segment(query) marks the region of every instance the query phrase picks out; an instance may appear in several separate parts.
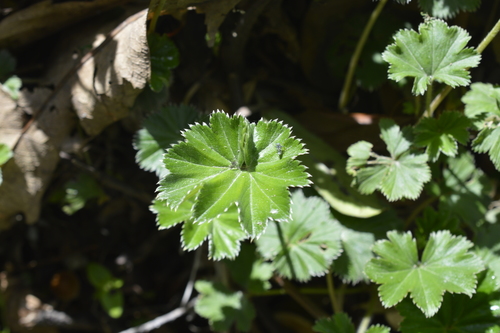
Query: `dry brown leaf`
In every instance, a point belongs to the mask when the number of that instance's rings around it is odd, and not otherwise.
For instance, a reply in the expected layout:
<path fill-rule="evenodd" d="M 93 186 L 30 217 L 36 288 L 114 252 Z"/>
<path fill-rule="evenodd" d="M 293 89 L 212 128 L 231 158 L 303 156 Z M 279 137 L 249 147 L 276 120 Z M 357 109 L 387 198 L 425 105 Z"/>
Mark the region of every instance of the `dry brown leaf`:
<path fill-rule="evenodd" d="M 101 11 L 129 2 L 131 0 L 106 0 L 84 1 L 75 1 L 55 3 L 51 0 L 45 0 L 14 13 L 4 19 L 0 23 L 0 48 L 10 47 L 11 48 L 22 46 L 56 32 L 87 18 L 95 15 Z"/>
<path fill-rule="evenodd" d="M 81 66 L 77 72 L 63 86 L 51 100 L 46 109 L 40 113 L 19 142 L 15 151 L 14 157 L 3 166 L 4 181 L 0 187 L 0 229 L 9 227 L 15 214 L 23 213 L 27 223 L 35 223 L 39 216 L 41 200 L 59 160 L 59 152 L 64 145 L 76 123 L 77 115 L 85 131 L 91 135 L 97 135 L 108 125 L 126 116 L 136 97 L 146 85 L 150 73 L 149 56 L 146 38 L 145 10 L 139 18 L 127 25 L 92 58 Z M 12 147 L 19 138 L 23 126 L 22 119 L 23 113 L 36 114 L 40 105 L 51 95 L 51 90 L 44 88 L 30 92 L 22 90 L 18 103 L 13 102 L 7 94 L 0 92 L 0 142 L 5 143 Z M 86 43 L 90 37 L 96 45 L 103 41 L 105 33 L 109 32 L 117 23 L 111 23 L 99 32 L 95 31 L 95 24 L 88 30 L 79 28 L 80 35 L 71 34 L 68 38 L 73 44 L 62 41 L 63 48 L 47 74 L 46 85 L 58 86 L 62 79 L 77 63 L 74 59 L 74 51 Z"/>

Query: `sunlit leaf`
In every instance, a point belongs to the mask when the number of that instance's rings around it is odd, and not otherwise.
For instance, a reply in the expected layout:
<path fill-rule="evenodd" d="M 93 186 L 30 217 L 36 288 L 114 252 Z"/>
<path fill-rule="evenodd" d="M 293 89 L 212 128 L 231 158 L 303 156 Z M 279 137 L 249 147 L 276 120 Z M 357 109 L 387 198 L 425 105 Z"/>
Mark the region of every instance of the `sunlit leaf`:
<path fill-rule="evenodd" d="M 369 143 L 361 141 L 349 147 L 347 152 L 350 156 L 347 165 L 347 169 L 349 173 L 355 176 L 355 183 L 361 193 L 371 194 L 378 189 L 386 196 L 389 201 L 394 201 L 402 198 L 415 199 L 419 196 L 424 183 L 429 182 L 431 174 L 427 162 L 427 154 L 415 153 L 410 149 L 412 137 L 408 129 L 401 130 L 392 120 L 386 119 L 380 120 L 381 135 L 382 139 L 387 145 L 387 149 L 391 156 L 387 157 L 376 154 L 371 151 L 372 145 Z"/>
<path fill-rule="evenodd" d="M 429 85 L 434 81 L 442 82 L 453 87 L 469 85 L 470 75 L 467 68 L 475 67 L 479 64 L 480 56 L 474 49 L 465 47 L 470 38 L 467 31 L 457 26 L 450 27 L 443 21 L 436 19 L 430 19 L 419 25 L 419 32 L 411 30 L 400 30 L 394 37 L 394 43 L 388 46 L 382 57 L 390 64 L 389 73 L 389 78 L 398 82 L 407 76 L 415 78 L 412 90 L 415 95 L 420 95 L 424 93 Z"/>
<path fill-rule="evenodd" d="M 298 190 L 292 194 L 292 217 L 289 223 L 271 224 L 257 242 L 257 248 L 263 257 L 272 261 L 280 275 L 302 281 L 308 281 L 311 277 L 325 275 L 331 263 L 341 252 L 340 235 L 341 227 L 331 216 L 328 204 L 317 197 L 305 198 L 302 191 Z"/>
<path fill-rule="evenodd" d="M 428 14 L 433 17 L 448 19 L 453 17 L 460 12 L 464 11 L 467 12 L 474 12 L 479 6 L 482 0 L 419 0 L 419 4 L 422 10 Z"/>
<path fill-rule="evenodd" d="M 467 294 L 470 298 L 475 291 L 477 282 L 476 274 L 485 269 L 482 261 L 474 254 L 467 251 L 474 245 L 463 237 L 451 235 L 450 231 L 440 231 L 431 234 L 421 258 L 419 260 L 415 239 L 412 239 L 411 233 L 399 234 L 393 231 L 387 234 L 389 240 L 378 241 L 372 250 L 380 257 L 371 260 L 366 267 L 366 273 L 371 280 L 381 285 L 379 289 L 379 294 L 382 304 L 386 307 L 390 307 L 399 303 L 410 293 L 412 299 L 416 306 L 423 312 L 426 317 L 432 317 L 441 307 L 444 292 Z"/>
<path fill-rule="evenodd" d="M 230 117 L 221 111 L 211 115 L 210 124 L 196 124 L 182 134 L 186 140 L 175 145 L 167 151 L 163 162 L 170 173 L 160 183 L 157 199 L 165 201 L 174 211 L 191 193 L 198 192 L 193 208 L 192 221 L 197 225 L 210 222 L 232 206 L 237 204 L 239 221 L 250 237 L 258 237 L 265 229 L 269 220 L 286 221 L 290 219 L 290 202 L 288 186 L 307 186 L 310 182 L 304 167 L 294 158 L 307 152 L 300 141 L 290 136 L 290 129 L 277 121 L 260 121 L 256 124 L 252 123 L 240 116 Z"/>

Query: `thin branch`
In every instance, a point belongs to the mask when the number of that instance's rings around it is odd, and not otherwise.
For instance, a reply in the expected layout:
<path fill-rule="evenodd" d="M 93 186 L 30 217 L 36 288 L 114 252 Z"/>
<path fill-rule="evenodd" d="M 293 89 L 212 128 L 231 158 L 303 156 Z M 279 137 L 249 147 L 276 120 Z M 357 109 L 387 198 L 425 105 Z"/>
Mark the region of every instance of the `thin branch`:
<path fill-rule="evenodd" d="M 182 316 L 193 307 L 196 301 L 196 298 L 190 301 L 186 306 L 177 308 L 170 312 L 145 323 L 139 326 L 135 327 L 119 332 L 120 333 L 142 333 L 149 332 L 162 326 L 167 323 L 171 322 Z"/>
<path fill-rule="evenodd" d="M 360 57 L 369 35 L 372 29 L 374 24 L 378 18 L 383 8 L 387 2 L 387 0 L 381 0 L 375 9 L 372 13 L 358 42 L 354 53 L 351 58 L 349 65 L 348 70 L 340 96 L 339 103 L 339 108 L 343 113 L 347 113 L 345 109 L 349 101 L 350 97 L 350 90 L 354 76 L 357 65 Z"/>

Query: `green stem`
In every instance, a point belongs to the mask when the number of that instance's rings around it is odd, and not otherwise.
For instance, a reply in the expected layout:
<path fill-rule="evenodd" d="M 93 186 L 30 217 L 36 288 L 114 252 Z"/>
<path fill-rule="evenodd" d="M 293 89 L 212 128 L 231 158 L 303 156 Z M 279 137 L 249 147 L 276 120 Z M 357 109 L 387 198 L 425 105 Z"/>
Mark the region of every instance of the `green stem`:
<path fill-rule="evenodd" d="M 480 44 L 477 46 L 476 50 L 480 55 L 484 50 L 491 42 L 493 40 L 500 30 L 500 20 L 498 20 L 494 27 L 490 31 Z M 450 92 L 453 89 L 449 86 L 447 86 L 435 97 L 430 106 L 429 110 L 432 114 L 435 110 Z"/>
<path fill-rule="evenodd" d="M 331 272 L 332 271 L 329 271 L 326 277 L 327 281 L 328 292 L 330 299 L 332 305 L 333 313 L 341 313 L 342 309 L 339 305 L 339 304 L 335 295 L 335 289 L 333 281 L 333 276 Z"/>
<path fill-rule="evenodd" d="M 153 16 L 148 30 L 148 34 L 153 34 L 155 31 L 157 23 L 159 17 L 163 7 L 165 6 L 166 0 L 159 0 L 159 1 L 158 5 L 154 8 Z"/>
<path fill-rule="evenodd" d="M 423 115 L 423 117 L 432 117 L 433 113 L 433 109 L 431 112 L 432 97 L 433 93 L 433 83 L 431 80 L 431 82 L 426 93 L 426 109 Z"/>
<path fill-rule="evenodd" d="M 347 113 L 345 108 L 349 101 L 350 95 L 350 90 L 356 67 L 368 37 L 372 29 L 374 24 L 382 11 L 384 6 L 387 2 L 387 0 L 380 0 L 376 8 L 372 13 L 368 22 L 365 27 L 360 39 L 359 39 L 354 53 L 351 58 L 348 69 L 348 71 L 340 96 L 339 104 L 339 108 L 343 113 Z"/>

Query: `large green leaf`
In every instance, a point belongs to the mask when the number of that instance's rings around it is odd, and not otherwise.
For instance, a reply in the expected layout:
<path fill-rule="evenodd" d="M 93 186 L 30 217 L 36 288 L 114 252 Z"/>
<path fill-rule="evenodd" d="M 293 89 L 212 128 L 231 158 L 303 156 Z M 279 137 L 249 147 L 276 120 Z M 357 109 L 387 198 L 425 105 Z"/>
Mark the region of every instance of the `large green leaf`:
<path fill-rule="evenodd" d="M 382 119 L 380 122 L 381 134 L 382 139 L 387 145 L 387 149 L 391 156 L 389 157 L 379 155 L 372 152 L 372 146 L 369 142 L 361 141 L 348 147 L 348 153 L 350 157 L 347 162 L 347 171 L 355 177 L 354 185 L 357 185 L 361 193 L 369 194 L 378 189 L 386 196 L 389 201 L 394 201 L 402 198 L 415 199 L 419 196 L 424 183 L 429 182 L 431 174 L 430 170 L 426 162 L 428 158 L 426 154 L 414 153 L 410 150 L 412 140 L 410 130 L 407 128 L 401 131 L 399 126 L 389 119 Z"/>
<path fill-rule="evenodd" d="M 424 93 L 429 85 L 434 81 L 442 82 L 453 87 L 469 85 L 470 75 L 467 68 L 475 67 L 479 64 L 480 56 L 474 49 L 465 47 L 470 38 L 467 31 L 457 26 L 450 27 L 443 21 L 436 19 L 430 19 L 419 25 L 419 32 L 411 30 L 400 30 L 394 37 L 394 43 L 388 46 L 386 50 L 382 55 L 383 59 L 390 64 L 389 73 L 389 78 L 398 82 L 404 78 L 409 77 L 415 78 L 412 90 L 415 95 L 420 95 Z"/>
<path fill-rule="evenodd" d="M 175 211 L 192 192 L 199 191 L 193 207 L 192 218 L 193 223 L 200 224 L 210 222 L 235 204 L 238 206 L 238 218 L 244 229 L 251 237 L 257 237 L 265 230 L 268 220 L 289 221 L 291 212 L 288 187 L 293 186 L 301 187 L 309 185 L 308 175 L 305 171 L 305 167 L 295 160 L 298 155 L 307 153 L 302 143 L 298 140 L 290 136 L 290 129 L 277 121 L 260 121 L 256 124 L 252 123 L 240 116 L 230 117 L 221 111 L 211 114 L 210 124 L 196 124 L 184 133 L 185 141 L 179 143 L 170 148 L 164 158 L 165 167 L 171 172 L 160 183 L 157 199 L 165 201 Z"/>
<path fill-rule="evenodd" d="M 142 169 L 154 172 L 161 178 L 167 175 L 167 171 L 163 163 L 163 156 L 168 148 L 173 144 L 182 140 L 181 131 L 189 127 L 189 125 L 200 119 L 200 114 L 193 106 L 179 105 L 170 105 L 163 108 L 158 112 L 151 115 L 144 120 L 142 129 L 138 131 L 134 139 L 134 147 L 137 151 L 136 157 L 136 161 Z"/>
<path fill-rule="evenodd" d="M 195 282 L 195 288 L 200 294 L 195 306 L 195 312 L 199 315 L 208 319 L 211 326 L 215 331 L 228 331 L 234 322 L 239 330 L 246 332 L 250 330 L 252 320 L 255 316 L 255 311 L 252 305 L 241 291 L 235 292 L 231 292 L 221 284 L 199 280 Z"/>
<path fill-rule="evenodd" d="M 463 237 L 451 235 L 450 231 L 440 231 L 431 234 L 420 260 L 419 259 L 415 240 L 409 232 L 402 234 L 395 232 L 388 232 L 388 240 L 378 241 L 372 250 L 380 257 L 371 260 L 366 267 L 366 273 L 371 280 L 380 284 L 379 293 L 382 304 L 386 307 L 393 306 L 401 302 L 409 292 L 416 306 L 421 309 L 426 317 L 432 317 L 441 307 L 444 292 L 461 293 L 471 296 L 475 291 L 477 280 L 476 274 L 485 268 L 480 258 L 467 250 L 474 245 Z"/>
<path fill-rule="evenodd" d="M 332 218 L 327 203 L 317 197 L 306 198 L 300 189 L 292 194 L 292 217 L 290 223 L 271 224 L 266 231 L 257 241 L 257 249 L 265 259 L 272 260 L 279 274 L 283 276 L 301 281 L 307 281 L 313 276 L 320 276 L 326 273 L 332 261 L 339 256 L 342 250 L 340 242 L 340 236 L 341 228 L 337 221 Z"/>
<path fill-rule="evenodd" d="M 457 155 L 458 149 L 457 141 L 465 146 L 469 137 L 469 133 L 467 129 L 471 124 L 467 117 L 458 112 L 445 111 L 441 114 L 439 119 L 431 118 L 424 118 L 416 125 L 414 130 L 416 134 L 415 141 L 415 145 L 426 147 L 426 151 L 431 161 L 436 161 L 441 153 L 453 157 Z"/>

